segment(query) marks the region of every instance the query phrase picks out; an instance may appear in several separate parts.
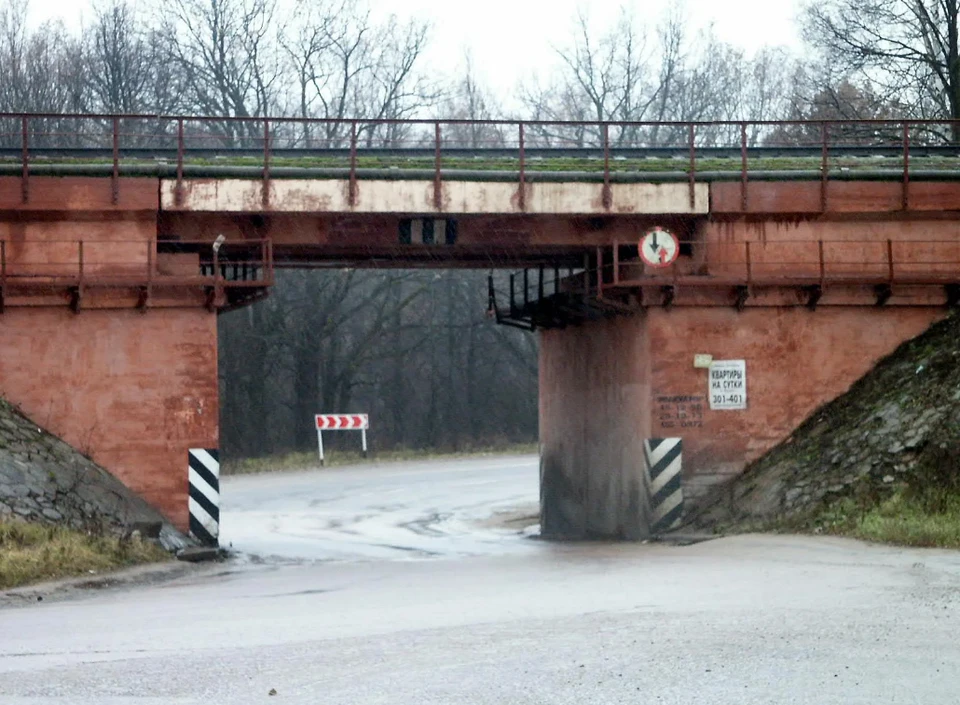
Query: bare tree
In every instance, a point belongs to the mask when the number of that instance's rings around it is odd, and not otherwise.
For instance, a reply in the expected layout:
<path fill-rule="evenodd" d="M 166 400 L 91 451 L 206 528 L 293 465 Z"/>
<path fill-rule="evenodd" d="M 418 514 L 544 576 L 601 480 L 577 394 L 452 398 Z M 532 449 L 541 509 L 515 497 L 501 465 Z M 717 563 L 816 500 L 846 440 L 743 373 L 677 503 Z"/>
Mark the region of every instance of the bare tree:
<path fill-rule="evenodd" d="M 806 5 L 803 12 L 804 38 L 822 53 L 826 64 L 834 69 L 828 83 L 836 85 L 846 76 L 855 77 L 858 82 L 870 84 L 878 91 L 882 100 L 899 102 L 917 117 L 960 119 L 960 40 L 957 35 L 960 16 L 960 0 L 828 0 Z"/>
<path fill-rule="evenodd" d="M 281 81 L 281 66 L 278 53 L 278 24 L 275 0 L 173 0 L 165 9 L 165 29 L 170 39 L 171 56 L 182 75 L 189 107 L 201 115 L 243 118 L 266 117 L 276 110 Z M 223 139 L 234 142 L 244 136 L 251 145 L 263 137 L 260 128 L 252 121 L 219 123 L 217 127 Z"/>
<path fill-rule="evenodd" d="M 392 16 L 379 23 L 374 22 L 367 7 L 350 2 L 318 3 L 311 0 L 298 0 L 296 14 L 302 19 L 283 40 L 284 51 L 296 77 L 296 111 L 299 117 L 329 119 L 323 130 L 322 140 L 326 146 L 344 146 L 349 138 L 349 119 L 358 117 L 358 139 L 367 146 L 396 144 L 406 136 L 401 126 L 375 122 L 408 118 L 436 102 L 439 90 L 417 70 L 428 41 L 429 25 L 416 21 L 402 22 Z M 301 131 L 302 139 L 310 139 L 316 135 L 305 124 Z"/>
<path fill-rule="evenodd" d="M 438 117 L 445 117 L 449 119 L 471 121 L 467 124 L 457 124 L 447 126 L 443 135 L 444 145 L 471 149 L 501 147 L 505 146 L 507 140 L 500 126 L 482 123 L 500 117 L 500 108 L 491 92 L 481 83 L 476 74 L 471 53 L 466 52 L 461 70 L 446 92 L 446 96 L 441 104 L 442 112 Z"/>

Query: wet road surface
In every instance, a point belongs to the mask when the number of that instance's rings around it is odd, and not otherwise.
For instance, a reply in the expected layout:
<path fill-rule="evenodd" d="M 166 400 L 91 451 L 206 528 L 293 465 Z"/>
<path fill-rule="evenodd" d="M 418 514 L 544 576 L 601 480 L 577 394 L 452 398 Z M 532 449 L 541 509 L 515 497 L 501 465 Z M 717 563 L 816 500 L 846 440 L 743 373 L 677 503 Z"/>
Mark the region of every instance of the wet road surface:
<path fill-rule="evenodd" d="M 531 459 L 496 459 L 449 463 L 230 480 L 225 485 L 224 537 L 262 558 L 248 558 L 160 585 L 0 610 L 0 703 L 437 703 L 697 703 L 749 705 L 755 703 L 957 703 L 960 685 L 960 553 L 879 547 L 829 538 L 741 536 L 682 547 L 654 544 L 552 544 L 524 538 L 518 528 L 487 521 L 492 511 L 529 506 L 536 498 L 536 465 Z"/>
<path fill-rule="evenodd" d="M 503 528 L 504 521 L 488 522 L 491 517 L 516 520 L 523 516 L 531 517 L 526 524 L 536 524 L 538 507 L 538 458 L 523 456 L 404 463 L 377 467 L 333 468 L 326 471 L 228 477 L 224 480 L 221 542 L 245 553 L 271 558 L 363 560 L 493 555 L 534 550 L 530 541 L 515 541 L 516 531 Z"/>

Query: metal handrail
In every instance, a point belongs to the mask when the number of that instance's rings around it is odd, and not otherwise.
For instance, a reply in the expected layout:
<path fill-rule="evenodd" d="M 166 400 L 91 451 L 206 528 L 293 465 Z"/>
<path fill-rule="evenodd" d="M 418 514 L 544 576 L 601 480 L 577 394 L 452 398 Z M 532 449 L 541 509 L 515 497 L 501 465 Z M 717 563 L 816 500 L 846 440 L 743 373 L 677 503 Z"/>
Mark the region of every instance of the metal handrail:
<path fill-rule="evenodd" d="M 191 156 L 186 123 L 217 126 L 247 126 L 240 140 L 260 147 L 243 151 L 257 154 L 261 165 L 256 176 L 263 180 L 263 206 L 269 207 L 271 178 L 276 178 L 272 161 L 277 150 L 307 154 L 323 151 L 308 145 L 283 147 L 278 130 L 291 126 L 334 126 L 336 136 L 328 146 L 346 151 L 350 159 L 344 174 L 350 185 L 349 200 L 352 205 L 357 199 L 358 155 L 364 151 L 360 136 L 385 125 L 419 128 L 413 147 L 432 154 L 433 202 L 441 205 L 445 155 L 452 149 L 484 151 L 473 139 L 467 147 L 454 147 L 456 136 L 448 139 L 449 129 L 465 126 L 493 128 L 499 132 L 494 142 L 501 151 L 508 142 L 517 159 L 518 204 L 525 211 L 527 182 L 537 146 L 537 130 L 557 133 L 551 136 L 567 149 L 601 153 L 602 205 L 611 208 L 611 176 L 618 171 L 613 163 L 620 149 L 661 150 L 674 149 L 694 202 L 702 150 L 714 148 L 697 143 L 699 138 L 714 128 L 729 129 L 727 149 L 739 148 L 739 168 L 733 169 L 740 177 L 744 210 L 748 206 L 751 158 L 759 158 L 756 151 L 776 143 L 772 131 L 777 128 L 801 128 L 807 134 L 780 136 L 785 146 L 812 148 L 820 153 L 813 170 L 824 185 L 822 199 L 826 207 L 826 181 L 839 175 L 829 159 L 845 150 L 875 147 L 889 150 L 897 167 L 880 176 L 901 180 L 903 209 L 910 207 L 911 161 L 917 158 L 913 153 L 924 146 L 924 140 L 959 152 L 960 121 L 884 119 L 857 120 L 649 121 L 583 121 L 345 118 L 305 118 L 284 116 L 254 117 L 168 115 L 1 113 L 0 120 L 18 122 L 19 131 L 0 132 L 0 136 L 18 136 L 23 200 L 28 203 L 31 160 L 42 153 L 31 153 L 31 143 L 38 135 L 71 137 L 63 128 L 51 134 L 31 129 L 31 121 L 79 121 L 106 126 L 101 135 L 110 137 L 109 160 L 114 204 L 118 202 L 125 136 L 171 139 L 169 151 L 176 160 L 177 199 L 182 198 L 184 163 Z M 667 146 L 654 139 L 632 139 L 633 147 L 612 138 L 611 131 L 633 134 L 648 128 L 654 131 L 669 127 L 679 137 Z M 162 126 L 161 132 L 130 133 L 130 123 Z M 957 167 L 940 171 L 960 181 L 960 160 Z M 767 143 L 756 145 L 750 141 L 765 133 Z M 580 130 L 577 136 L 556 136 L 570 130 Z M 222 141 L 226 136 L 213 134 L 203 136 Z M 851 131 L 859 144 L 848 145 Z M 233 152 L 225 146 L 219 152 L 225 156 Z M 589 131 L 593 137 L 585 141 L 583 130 Z M 212 151 L 208 146 L 198 152 Z"/>

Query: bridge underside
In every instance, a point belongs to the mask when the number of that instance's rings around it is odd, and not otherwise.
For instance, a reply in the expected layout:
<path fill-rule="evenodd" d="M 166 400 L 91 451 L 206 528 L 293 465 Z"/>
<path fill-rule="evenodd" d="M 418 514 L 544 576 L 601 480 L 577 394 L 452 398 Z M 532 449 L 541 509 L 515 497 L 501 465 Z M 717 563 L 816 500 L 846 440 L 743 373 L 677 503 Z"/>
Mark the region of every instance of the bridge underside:
<path fill-rule="evenodd" d="M 267 294 L 277 267 L 461 267 L 519 269 L 507 289 L 493 287 L 490 304 L 501 322 L 541 330 L 540 399 L 543 528 L 556 536 L 644 538 L 649 532 L 642 445 L 649 438 L 683 438 L 686 490 L 693 495 L 727 477 L 783 439 L 819 405 L 837 396 L 902 341 L 919 333 L 957 303 L 960 274 L 960 182 L 786 182 L 507 184 L 491 182 L 398 182 L 60 177 L 31 176 L 26 190 L 23 177 L 0 177 L 0 391 L 35 420 L 88 453 L 182 526 L 187 524 L 187 448 L 218 446 L 216 312 L 249 303 Z M 742 410 L 710 410 L 707 371 L 693 365 L 696 356 L 746 361 L 748 403 Z M 669 268 L 651 267 L 639 258 L 637 238 L 654 226 L 670 229 L 680 240 L 679 258 Z"/>

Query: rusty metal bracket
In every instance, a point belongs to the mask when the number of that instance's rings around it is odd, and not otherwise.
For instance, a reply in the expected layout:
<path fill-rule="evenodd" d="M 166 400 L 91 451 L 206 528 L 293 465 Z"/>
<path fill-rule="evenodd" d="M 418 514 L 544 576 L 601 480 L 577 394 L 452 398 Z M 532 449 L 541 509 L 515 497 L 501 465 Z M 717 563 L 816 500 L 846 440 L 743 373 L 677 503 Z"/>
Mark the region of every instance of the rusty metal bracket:
<path fill-rule="evenodd" d="M 140 286 L 138 293 L 137 309 L 142 313 L 146 313 L 149 306 L 150 293 L 150 286 Z"/>
<path fill-rule="evenodd" d="M 960 284 L 956 283 L 948 284 L 944 287 L 947 300 L 947 306 L 952 308 L 960 306 Z"/>
<path fill-rule="evenodd" d="M 735 306 L 737 310 L 741 312 L 743 311 L 750 296 L 750 290 L 748 286 L 738 286 L 736 289 L 736 297 Z"/>
<path fill-rule="evenodd" d="M 662 303 L 663 308 L 670 309 L 675 301 L 676 293 L 676 286 L 671 285 L 661 287 Z"/>
<path fill-rule="evenodd" d="M 75 314 L 79 314 L 81 310 L 82 295 L 81 286 L 69 287 L 68 293 L 70 298 L 69 307 Z"/>
<path fill-rule="evenodd" d="M 882 284 L 875 286 L 874 290 L 877 298 L 876 305 L 877 307 L 881 307 L 887 304 L 892 295 L 892 287 L 888 284 Z"/>

